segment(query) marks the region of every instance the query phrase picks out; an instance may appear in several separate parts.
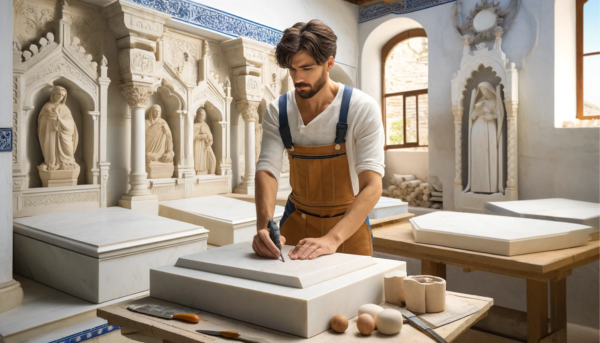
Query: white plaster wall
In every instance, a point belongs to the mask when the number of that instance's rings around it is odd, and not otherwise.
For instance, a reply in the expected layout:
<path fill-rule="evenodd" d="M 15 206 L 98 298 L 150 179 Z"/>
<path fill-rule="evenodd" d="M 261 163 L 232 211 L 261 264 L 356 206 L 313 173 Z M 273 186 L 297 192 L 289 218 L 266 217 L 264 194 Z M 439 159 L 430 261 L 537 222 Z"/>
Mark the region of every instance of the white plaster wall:
<path fill-rule="evenodd" d="M 552 1 L 544 0 L 524 0 L 513 25 L 503 38 L 503 49 L 507 56 L 520 69 L 518 134 L 519 168 L 519 199 L 531 199 L 561 197 L 587 201 L 599 202 L 600 130 L 596 128 L 555 129 L 556 116 L 575 118 L 575 107 L 568 104 L 573 101 L 574 74 L 574 22 L 573 1 L 561 0 Z M 359 47 L 360 51 L 359 88 L 381 101 L 380 70 L 380 48 L 392 37 L 409 29 L 423 27 L 429 36 L 429 175 L 439 176 L 445 185 L 444 207 L 453 209 L 454 149 L 454 129 L 450 95 L 450 80 L 454 72 L 458 70 L 462 52 L 459 37 L 454 31 L 451 18 L 454 3 L 450 3 L 403 15 L 390 15 L 359 24 Z M 450 267 L 448 271 L 449 290 L 492 296 L 498 305 L 525 311 L 525 282 L 519 279 L 479 272 L 464 274 L 460 268 Z M 598 295 L 599 263 L 595 262 L 575 269 L 568 281 L 568 321 L 597 328 L 599 323 Z M 466 12 L 475 5 L 476 0 L 464 0 L 464 8 Z M 509 0 L 501 0 L 502 6 L 506 6 Z M 562 88 L 569 89 L 563 95 Z"/>
<path fill-rule="evenodd" d="M 383 184 L 384 188 L 390 185 L 390 181 L 394 174 L 409 175 L 415 175 L 420 181 L 427 182 L 429 175 L 429 155 L 428 151 L 418 151 L 403 149 L 392 149 L 385 152 L 385 174 L 383 180 Z"/>
<path fill-rule="evenodd" d="M 0 284 L 7 282 L 12 280 L 12 210 L 12 152 L 0 152 Z M 12 49 L 7 48 L 12 45 L 13 20 L 12 15 L 12 1 L 0 1 L 0 46 L 5 47 L 4 49 L 0 49 L 0 66 L 6 67 L 0 68 L 0 127 L 5 128 L 9 128 L 13 126 L 12 117 L 12 70 L 8 66 L 12 66 Z"/>

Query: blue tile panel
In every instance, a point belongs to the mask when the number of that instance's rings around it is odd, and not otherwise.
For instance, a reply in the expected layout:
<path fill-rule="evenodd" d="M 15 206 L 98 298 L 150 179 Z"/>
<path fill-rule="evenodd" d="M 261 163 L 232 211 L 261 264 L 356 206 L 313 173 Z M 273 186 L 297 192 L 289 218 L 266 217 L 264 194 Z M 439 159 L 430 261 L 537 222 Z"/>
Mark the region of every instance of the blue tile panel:
<path fill-rule="evenodd" d="M 398 2 L 387 4 L 382 3 L 368 7 L 360 11 L 359 16 L 359 23 L 361 23 L 381 17 L 390 14 L 399 14 L 408 13 L 456 1 L 457 0 L 406 0 L 406 7 L 404 3 Z"/>
<path fill-rule="evenodd" d="M 13 135 L 12 128 L 0 128 L 0 152 L 8 152 L 12 151 L 13 139 Z"/>

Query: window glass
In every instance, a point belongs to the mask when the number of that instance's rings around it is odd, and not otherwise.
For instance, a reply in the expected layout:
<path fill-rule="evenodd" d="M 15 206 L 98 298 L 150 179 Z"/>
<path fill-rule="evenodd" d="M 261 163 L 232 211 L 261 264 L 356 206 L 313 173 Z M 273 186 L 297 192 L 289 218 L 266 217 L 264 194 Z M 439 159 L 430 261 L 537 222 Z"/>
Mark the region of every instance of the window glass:
<path fill-rule="evenodd" d="M 384 92 L 387 94 L 427 88 L 428 80 L 428 49 L 427 38 L 423 37 L 415 37 L 406 39 L 397 44 L 391 51 L 388 56 L 385 63 L 385 88 Z"/>

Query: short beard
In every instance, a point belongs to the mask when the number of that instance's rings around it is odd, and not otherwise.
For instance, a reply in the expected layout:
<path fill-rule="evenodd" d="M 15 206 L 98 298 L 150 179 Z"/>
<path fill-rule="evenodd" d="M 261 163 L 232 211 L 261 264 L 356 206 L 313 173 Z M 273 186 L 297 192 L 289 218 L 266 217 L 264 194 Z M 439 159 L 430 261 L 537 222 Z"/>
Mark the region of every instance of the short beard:
<path fill-rule="evenodd" d="M 307 90 L 303 90 L 301 91 L 296 88 L 296 92 L 302 99 L 307 99 L 311 98 L 319 92 L 324 86 L 326 82 L 327 78 L 325 67 L 321 76 L 314 86 L 312 85 L 308 85 L 311 87 Z M 299 84 L 294 86 L 296 87 L 299 85 L 306 85 L 304 84 Z"/>

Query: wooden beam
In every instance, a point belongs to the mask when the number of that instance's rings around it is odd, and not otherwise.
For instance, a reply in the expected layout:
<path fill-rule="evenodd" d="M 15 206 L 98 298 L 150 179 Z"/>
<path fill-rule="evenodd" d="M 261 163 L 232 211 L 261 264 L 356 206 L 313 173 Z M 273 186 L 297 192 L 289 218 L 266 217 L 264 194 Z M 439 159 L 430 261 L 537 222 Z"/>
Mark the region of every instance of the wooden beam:
<path fill-rule="evenodd" d="M 548 283 L 539 281 L 530 280 L 526 280 L 527 305 L 528 343 L 538 343 L 543 338 L 548 335 Z"/>

